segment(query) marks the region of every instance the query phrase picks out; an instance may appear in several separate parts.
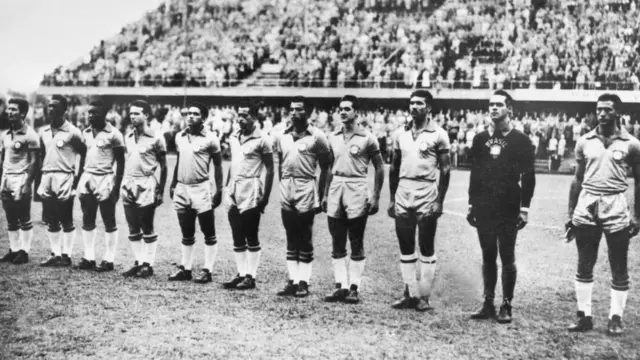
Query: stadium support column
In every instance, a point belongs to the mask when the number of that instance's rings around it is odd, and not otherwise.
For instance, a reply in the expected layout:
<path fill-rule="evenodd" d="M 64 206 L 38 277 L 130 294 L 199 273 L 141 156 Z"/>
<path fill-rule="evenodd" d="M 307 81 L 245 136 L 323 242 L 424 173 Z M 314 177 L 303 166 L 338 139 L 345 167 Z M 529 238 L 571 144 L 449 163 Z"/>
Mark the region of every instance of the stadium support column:
<path fill-rule="evenodd" d="M 187 25 L 188 7 L 189 0 L 184 0 L 184 6 L 182 18 L 182 23 L 184 38 L 184 49 L 185 55 L 190 53 L 189 52 L 188 27 Z M 187 69 L 184 69 L 185 74 L 183 80 L 183 103 L 182 108 L 186 107 L 187 101 L 187 83 L 188 73 Z"/>

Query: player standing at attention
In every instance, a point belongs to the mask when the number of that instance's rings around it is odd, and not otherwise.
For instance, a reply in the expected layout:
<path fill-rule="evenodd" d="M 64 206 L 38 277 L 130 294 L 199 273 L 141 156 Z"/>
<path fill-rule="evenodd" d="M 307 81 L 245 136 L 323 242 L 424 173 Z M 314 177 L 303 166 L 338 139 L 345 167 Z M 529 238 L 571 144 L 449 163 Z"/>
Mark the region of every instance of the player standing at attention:
<path fill-rule="evenodd" d="M 85 129 L 82 133 L 87 150 L 82 175 L 78 184 L 78 194 L 83 214 L 83 230 L 84 256 L 77 265 L 77 269 L 105 272 L 114 270 L 114 260 L 118 242 L 118 233 L 115 216 L 116 204 L 119 198 L 120 187 L 124 171 L 125 152 L 123 136 L 116 128 L 106 121 L 106 115 L 107 111 L 104 103 L 100 99 L 90 103 L 88 111 L 89 128 Z M 99 208 L 105 228 L 105 252 L 102 262 L 96 267 L 95 255 L 96 219 Z M 116 165 L 116 171 L 114 177 L 113 169 L 114 161 Z"/>
<path fill-rule="evenodd" d="M 365 264 L 364 243 L 364 233 L 368 217 L 377 213 L 379 208 L 379 198 L 384 179 L 383 161 L 380 153 L 378 140 L 370 133 L 358 127 L 356 123 L 359 104 L 357 97 L 350 95 L 345 95 L 338 106 L 343 125 L 341 129 L 331 134 L 328 139 L 331 157 L 330 167 L 322 207 L 327 214 L 329 230 L 333 239 L 332 244 L 333 269 L 336 289 L 333 293 L 325 297 L 325 301 L 330 302 L 343 301 L 347 303 L 359 303 L 359 290 L 360 288 Z M 374 164 L 375 172 L 374 190 L 370 200 L 368 195 L 367 180 L 368 167 L 370 162 Z M 351 244 L 351 262 L 347 258 L 347 236 Z"/>
<path fill-rule="evenodd" d="M 154 274 L 153 268 L 156 254 L 158 236 L 154 230 L 154 218 L 156 208 L 162 204 L 167 175 L 166 155 L 167 151 L 163 133 L 155 133 L 149 128 L 148 118 L 151 113 L 150 105 L 146 101 L 138 100 L 131 104 L 129 114 L 134 128 L 124 139 L 127 158 L 125 168 L 123 185 L 120 192 L 123 202 L 125 215 L 129 228 L 129 237 L 130 245 L 135 257 L 135 262 L 133 267 L 122 274 L 126 277 L 136 276 L 134 277 L 147 278 Z M 160 179 L 159 184 L 154 175 L 158 166 L 160 170 Z"/>
<path fill-rule="evenodd" d="M 500 254 L 502 265 L 502 279 L 503 301 L 496 319 L 500 323 L 510 323 L 512 318 L 512 303 L 517 274 L 515 255 L 515 245 L 518 231 L 525 227 L 528 221 L 528 213 L 535 186 L 534 157 L 534 148 L 528 136 L 513 127 L 510 116 L 512 110 L 513 100 L 507 92 L 500 90 L 494 92 L 489 101 L 489 112 L 495 128 L 492 134 L 485 130 L 474 137 L 470 153 L 473 162 L 470 175 L 468 220 L 471 225 L 476 227 L 483 256 L 484 301 L 482 307 L 471 315 L 471 319 L 487 319 L 496 317 L 494 301 L 497 278 L 497 255 Z"/>
<path fill-rule="evenodd" d="M 284 289 L 278 292 L 278 296 L 286 296 L 305 297 L 309 295 L 308 287 L 312 269 L 313 253 L 312 230 L 315 215 L 321 211 L 320 204 L 323 198 L 330 158 L 327 138 L 323 132 L 309 124 L 307 120 L 308 110 L 305 97 L 297 96 L 290 101 L 291 126 L 276 138 L 275 146 L 279 159 L 279 166 L 281 213 L 287 239 L 287 264 L 289 279 Z M 318 164 L 321 169 L 317 187 L 315 175 Z"/>
<path fill-rule="evenodd" d="M 29 109 L 29 103 L 23 99 L 10 99 L 6 110 L 11 127 L 3 136 L 0 149 L 0 162 L 3 166 L 0 170 L 1 178 L 0 192 L 7 221 L 8 233 L 10 245 L 9 253 L 0 259 L 0 262 L 11 262 L 15 264 L 23 264 L 28 262 L 28 256 L 33 238 L 33 225 L 31 219 L 31 207 L 32 187 L 35 176 L 39 168 L 39 152 L 40 143 L 37 133 L 26 123 L 25 119 Z"/>
<path fill-rule="evenodd" d="M 50 125 L 45 127 L 40 138 L 41 142 L 40 147 L 42 163 L 40 184 L 37 191 L 43 202 L 44 213 L 48 227 L 48 236 L 52 252 L 51 257 L 40 263 L 40 266 L 51 267 L 68 267 L 72 265 L 70 257 L 75 239 L 75 228 L 73 218 L 73 207 L 76 190 L 82 171 L 86 150 L 81 131 L 63 118 L 68 106 L 67 98 L 59 95 L 53 95 L 48 105 Z M 79 174 L 74 178 L 76 159 L 80 156 Z M 59 235 L 62 228 L 62 242 Z"/>
<path fill-rule="evenodd" d="M 176 135 L 176 143 L 178 155 L 170 188 L 170 193 L 179 221 L 182 233 L 182 259 L 177 272 L 169 276 L 169 281 L 187 281 L 192 279 L 193 252 L 195 241 L 195 224 L 197 218 L 205 238 L 204 265 L 199 275 L 193 281 L 197 283 L 207 283 L 212 281 L 211 274 L 217 253 L 217 243 L 213 210 L 221 204 L 223 180 L 220 147 L 220 143 L 214 133 L 205 131 L 203 123 L 208 116 L 208 110 L 206 106 L 200 103 L 193 103 L 188 108 L 187 128 Z M 216 192 L 213 196 L 209 175 L 210 164 L 213 160 L 215 174 Z"/>
<path fill-rule="evenodd" d="M 267 206 L 272 187 L 274 174 L 272 144 L 267 133 L 260 130 L 256 123 L 259 109 L 258 104 L 248 101 L 241 104 L 238 108 L 238 119 L 240 130 L 232 134 L 229 139 L 231 158 L 231 163 L 227 180 L 228 201 L 230 206 L 228 216 L 232 231 L 234 246 L 234 251 L 238 274 L 234 279 L 223 284 L 224 288 L 242 290 L 256 288 L 256 274 L 260 259 L 261 251 L 258 232 L 261 215 Z M 265 183 L 263 187 L 261 177 L 266 170 Z"/>
<path fill-rule="evenodd" d="M 432 309 L 429 302 L 436 269 L 435 238 L 438 218 L 442 215 L 444 199 L 449 186 L 450 176 L 450 147 L 448 134 L 429 115 L 432 109 L 433 97 L 427 90 L 416 90 L 411 94 L 409 110 L 412 120 L 396 132 L 393 147 L 393 157 L 390 168 L 389 177 L 391 196 L 388 214 L 395 219 L 396 233 L 399 241 L 401 256 L 400 268 L 405 286 L 404 297 L 393 303 L 392 307 L 398 309 L 413 308 L 419 311 L 426 311 Z M 418 242 L 420 254 L 420 280 L 418 285 L 416 271 L 418 257 L 415 252 L 416 244 L 415 235 L 418 228 Z M 436 171 L 440 167 L 439 182 L 436 184 Z"/>
<path fill-rule="evenodd" d="M 621 101 L 617 95 L 605 93 L 597 99 L 597 126 L 578 140 L 575 150 L 577 166 L 569 197 L 569 221 L 566 226 L 575 236 L 578 253 L 578 260 L 575 287 L 578 310 L 578 321 L 567 329 L 572 332 L 583 332 L 593 329 L 591 306 L 593 283 L 593 271 L 597 258 L 599 246 L 603 231 L 607 242 L 609 263 L 611 268 L 612 277 L 610 294 L 611 298 L 608 328 L 608 335 L 619 335 L 623 333 L 622 317 L 629 289 L 629 278 L 627 264 L 630 238 L 638 234 L 638 226 L 640 214 L 640 142 L 623 128 L 619 122 Z M 625 193 L 628 187 L 627 176 L 627 165 L 631 167 L 635 183 L 634 196 L 634 211 L 632 217 L 628 208 Z"/>

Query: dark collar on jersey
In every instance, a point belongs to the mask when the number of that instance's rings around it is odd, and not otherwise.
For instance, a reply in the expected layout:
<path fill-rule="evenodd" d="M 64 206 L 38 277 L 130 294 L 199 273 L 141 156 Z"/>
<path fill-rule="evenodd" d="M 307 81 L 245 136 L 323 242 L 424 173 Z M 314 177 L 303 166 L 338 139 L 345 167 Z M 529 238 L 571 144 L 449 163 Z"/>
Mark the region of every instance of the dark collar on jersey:
<path fill-rule="evenodd" d="M 20 129 L 14 130 L 13 127 L 10 127 L 10 128 L 8 132 L 10 134 L 15 134 L 26 135 L 28 127 L 28 125 L 25 121 L 23 125 Z"/>
<path fill-rule="evenodd" d="M 99 130 L 100 133 L 100 131 L 110 133 L 113 131 L 113 126 L 108 122 L 107 121 L 105 127 Z M 91 132 L 93 131 L 93 127 L 91 126 L 83 131 L 87 132 Z"/>
<path fill-rule="evenodd" d="M 365 131 L 356 127 L 354 130 L 353 134 L 356 135 L 364 137 L 366 137 L 366 135 Z M 344 133 L 344 127 L 343 127 L 333 133 L 336 135 L 339 135 Z"/>
<path fill-rule="evenodd" d="M 203 137 L 207 135 L 206 134 L 205 128 L 203 125 L 202 127 L 200 130 L 200 131 L 193 133 L 192 132 L 190 127 L 185 128 L 182 133 L 182 136 L 190 135 L 203 136 Z"/>
<path fill-rule="evenodd" d="M 261 132 L 257 125 L 256 127 L 255 125 L 253 132 L 244 140 L 247 141 L 250 139 L 257 139 L 261 137 Z M 239 130 L 233 133 L 233 135 L 239 139 L 240 139 L 242 134 L 242 130 Z"/>
<path fill-rule="evenodd" d="M 433 120 L 429 120 L 429 121 L 425 127 L 419 130 L 421 131 L 418 132 L 425 132 L 423 131 L 431 132 L 435 132 L 436 130 L 436 126 L 434 120 L 432 119 Z M 413 120 L 410 120 L 405 126 L 405 131 L 409 131 L 413 129 Z"/>
<path fill-rule="evenodd" d="M 312 136 L 315 130 L 313 126 L 309 124 L 303 134 L 306 134 Z M 284 134 L 286 134 L 290 133 L 294 131 L 294 126 L 292 125 L 284 131 Z"/>
<path fill-rule="evenodd" d="M 148 128 L 146 130 L 141 133 L 143 134 L 138 134 L 137 130 L 135 129 L 130 132 L 128 136 L 131 137 L 135 136 L 136 134 L 140 136 L 146 136 L 152 138 L 156 135 L 155 134 L 152 129 Z"/>
<path fill-rule="evenodd" d="M 625 128 L 619 127 L 617 129 L 612 136 L 612 139 L 619 139 L 625 141 L 629 140 L 630 138 L 628 133 Z M 599 127 L 599 125 L 585 135 L 588 139 L 592 139 L 600 136 Z"/>
<path fill-rule="evenodd" d="M 46 131 L 48 130 L 51 131 L 55 130 L 58 131 L 62 131 L 69 132 L 71 128 L 71 123 L 70 125 L 69 121 L 65 120 L 62 125 L 58 128 L 56 128 L 54 129 L 52 125 L 48 126 L 50 127 L 44 130 Z"/>

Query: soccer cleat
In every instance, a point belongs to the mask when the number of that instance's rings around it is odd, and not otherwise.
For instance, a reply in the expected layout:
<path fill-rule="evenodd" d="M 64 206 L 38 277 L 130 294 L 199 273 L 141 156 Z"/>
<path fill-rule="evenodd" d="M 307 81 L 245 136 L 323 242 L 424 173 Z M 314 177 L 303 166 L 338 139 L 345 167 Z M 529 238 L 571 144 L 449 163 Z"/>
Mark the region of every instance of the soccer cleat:
<path fill-rule="evenodd" d="M 200 274 L 199 274 L 194 278 L 194 282 L 196 283 L 203 284 L 207 283 L 212 282 L 212 276 L 209 270 L 207 269 L 201 269 Z"/>
<path fill-rule="evenodd" d="M 177 266 L 178 270 L 177 272 L 169 276 L 168 280 L 171 281 L 187 281 L 192 280 L 192 272 L 191 270 L 187 270 L 181 265 Z"/>
<path fill-rule="evenodd" d="M 622 325 L 621 317 L 618 315 L 613 315 L 611 319 L 609 320 L 607 333 L 611 336 L 619 336 L 623 334 L 624 333 L 624 329 Z"/>
<path fill-rule="evenodd" d="M 428 311 L 433 309 L 430 305 L 428 297 L 422 297 L 418 299 L 415 305 L 416 310 L 420 312 L 423 312 Z"/>
<path fill-rule="evenodd" d="M 358 287 L 355 285 L 351 285 L 351 287 L 349 291 L 347 296 L 344 298 L 344 302 L 350 304 L 356 304 L 360 302 L 359 298 Z"/>
<path fill-rule="evenodd" d="M 252 289 L 256 288 L 256 282 L 254 278 L 250 275 L 246 275 L 246 276 L 243 281 L 238 284 L 237 283 L 236 289 L 241 290 L 245 290 Z"/>
<path fill-rule="evenodd" d="M 105 260 L 103 260 L 95 269 L 96 272 L 104 272 L 113 271 L 114 269 L 114 264 L 113 262 L 109 262 Z"/>
<path fill-rule="evenodd" d="M 60 266 L 63 267 L 72 267 L 72 261 L 70 257 L 66 254 L 62 254 L 61 259 Z"/>
<path fill-rule="evenodd" d="M 145 262 L 141 266 L 139 271 L 135 276 L 138 278 L 148 278 L 154 275 L 153 267 L 149 264 Z"/>
<path fill-rule="evenodd" d="M 578 318 L 577 322 L 569 326 L 567 329 L 570 332 L 585 332 L 593 329 L 593 323 L 592 316 L 585 316 L 585 313 L 582 311 L 578 311 L 577 314 Z"/>
<path fill-rule="evenodd" d="M 14 258 L 12 263 L 16 265 L 18 265 L 25 264 L 29 262 L 28 254 L 23 250 L 21 250 L 17 252 L 17 256 Z"/>
<path fill-rule="evenodd" d="M 14 252 L 10 250 L 9 251 L 9 252 L 1 258 L 0 257 L 0 262 L 13 262 L 13 260 L 17 257 L 18 253 L 19 252 Z"/>
<path fill-rule="evenodd" d="M 308 289 L 309 285 L 304 281 L 300 281 L 298 285 L 297 289 L 294 295 L 297 298 L 303 298 L 308 296 L 310 292 L 309 291 Z"/>
<path fill-rule="evenodd" d="M 494 318 L 496 318 L 496 311 L 495 306 L 493 303 L 493 299 L 489 300 L 485 300 L 480 309 L 470 315 L 470 319 L 477 320 L 484 320 Z"/>
<path fill-rule="evenodd" d="M 84 258 L 82 258 L 78 264 L 72 268 L 82 270 L 95 270 L 96 268 L 96 264 L 95 260 L 91 260 L 91 261 Z"/>
<path fill-rule="evenodd" d="M 276 294 L 279 296 L 293 296 L 297 293 L 298 285 L 293 283 L 293 280 L 289 280 L 283 289 Z"/>
<path fill-rule="evenodd" d="M 510 303 L 506 298 L 500 308 L 499 312 L 496 319 L 498 323 L 502 324 L 506 324 L 511 323 L 512 319 L 512 308 Z"/>
<path fill-rule="evenodd" d="M 143 265 L 139 265 L 138 261 L 135 261 L 133 267 L 123 273 L 122 274 L 123 277 L 132 277 L 136 276 L 141 269 Z"/>
<path fill-rule="evenodd" d="M 60 256 L 56 256 L 52 253 L 50 257 L 46 260 L 41 262 L 39 266 L 46 267 L 59 267 L 64 266 L 60 264 L 62 264 L 62 260 Z"/>
<path fill-rule="evenodd" d="M 227 282 L 225 282 L 222 284 L 224 289 L 235 289 L 239 283 L 240 284 L 244 279 L 245 278 L 238 275 L 240 274 L 237 274 L 235 278 Z"/>
<path fill-rule="evenodd" d="M 349 294 L 349 290 L 347 289 L 343 289 L 342 290 L 340 282 L 336 284 L 336 289 L 334 292 L 329 295 L 325 296 L 324 301 L 327 302 L 333 303 L 334 302 L 340 302 L 345 300 L 345 299 Z"/>
<path fill-rule="evenodd" d="M 391 307 L 395 309 L 402 309 L 415 308 L 417 302 L 417 298 L 411 297 L 408 288 L 405 289 L 405 290 L 402 298 L 392 303 Z"/>

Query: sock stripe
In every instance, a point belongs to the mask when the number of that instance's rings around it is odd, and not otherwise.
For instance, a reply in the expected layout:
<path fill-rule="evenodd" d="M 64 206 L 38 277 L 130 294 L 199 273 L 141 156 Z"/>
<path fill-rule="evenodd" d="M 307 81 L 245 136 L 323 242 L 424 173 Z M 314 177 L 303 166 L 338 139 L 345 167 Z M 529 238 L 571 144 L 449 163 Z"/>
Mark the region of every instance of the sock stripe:
<path fill-rule="evenodd" d="M 28 231 L 32 229 L 33 229 L 33 223 L 30 219 L 30 221 L 22 223 L 20 228 L 24 231 Z"/>
<path fill-rule="evenodd" d="M 406 264 L 413 263 L 417 263 L 417 258 L 413 259 L 409 259 L 407 260 L 401 259 L 400 262 L 403 263 L 408 263 Z"/>
<path fill-rule="evenodd" d="M 137 233 L 139 234 L 130 234 L 128 237 L 129 240 L 132 241 L 140 241 L 142 239 L 143 235 L 142 233 Z"/>
<path fill-rule="evenodd" d="M 152 243 L 158 240 L 158 235 L 156 234 L 150 234 L 148 235 L 143 235 L 142 237 L 146 243 Z"/>
<path fill-rule="evenodd" d="M 261 250 L 261 247 L 259 246 L 254 246 L 256 247 L 249 246 L 248 249 L 249 252 L 257 252 Z"/>
<path fill-rule="evenodd" d="M 247 251 L 248 248 L 245 246 L 241 247 L 234 247 L 234 252 L 238 252 L 238 253 Z"/>

